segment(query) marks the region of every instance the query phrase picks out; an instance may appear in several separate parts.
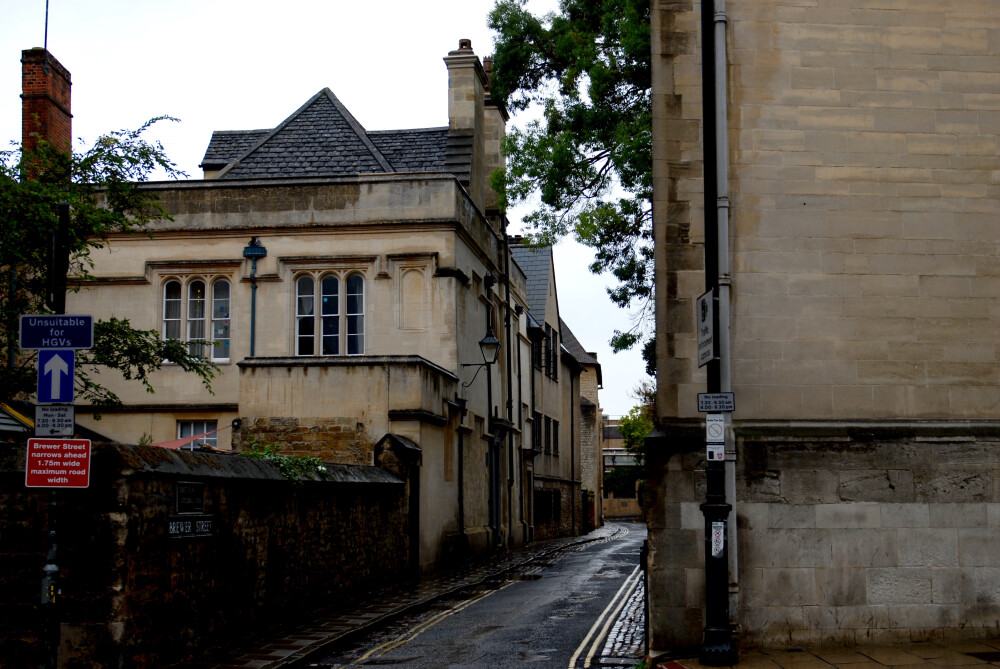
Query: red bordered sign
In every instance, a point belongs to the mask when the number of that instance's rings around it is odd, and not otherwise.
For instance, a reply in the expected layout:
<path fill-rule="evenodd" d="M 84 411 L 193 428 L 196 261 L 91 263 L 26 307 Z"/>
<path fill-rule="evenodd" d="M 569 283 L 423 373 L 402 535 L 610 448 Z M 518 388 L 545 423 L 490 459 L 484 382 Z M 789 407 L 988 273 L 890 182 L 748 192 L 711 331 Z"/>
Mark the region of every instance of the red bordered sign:
<path fill-rule="evenodd" d="M 33 438 L 28 440 L 25 476 L 26 487 L 69 488 L 85 488 L 89 486 L 91 451 L 91 441 L 86 439 L 61 439 Z"/>

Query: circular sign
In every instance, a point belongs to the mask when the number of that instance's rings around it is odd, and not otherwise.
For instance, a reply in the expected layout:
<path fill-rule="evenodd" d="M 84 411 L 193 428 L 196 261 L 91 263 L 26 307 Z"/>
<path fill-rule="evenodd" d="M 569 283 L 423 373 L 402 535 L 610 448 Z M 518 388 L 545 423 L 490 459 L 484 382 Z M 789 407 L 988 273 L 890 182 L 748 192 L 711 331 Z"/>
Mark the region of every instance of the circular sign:
<path fill-rule="evenodd" d="M 707 434 L 710 438 L 717 439 L 721 439 L 724 433 L 724 429 L 723 425 L 716 423 L 709 423 L 707 426 Z"/>

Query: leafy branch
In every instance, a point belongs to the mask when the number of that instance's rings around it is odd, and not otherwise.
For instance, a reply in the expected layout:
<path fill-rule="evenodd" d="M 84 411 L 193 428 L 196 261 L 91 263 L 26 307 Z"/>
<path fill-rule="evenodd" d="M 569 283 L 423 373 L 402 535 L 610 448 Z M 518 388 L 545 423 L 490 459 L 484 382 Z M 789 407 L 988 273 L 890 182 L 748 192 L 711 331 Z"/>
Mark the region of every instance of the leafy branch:
<path fill-rule="evenodd" d="M 262 460 L 271 464 L 287 479 L 298 485 L 305 479 L 324 478 L 328 470 L 318 458 L 309 456 L 292 456 L 280 454 L 280 445 L 267 442 L 258 435 L 251 433 L 247 437 L 247 442 L 243 451 L 238 454 L 244 457 Z"/>

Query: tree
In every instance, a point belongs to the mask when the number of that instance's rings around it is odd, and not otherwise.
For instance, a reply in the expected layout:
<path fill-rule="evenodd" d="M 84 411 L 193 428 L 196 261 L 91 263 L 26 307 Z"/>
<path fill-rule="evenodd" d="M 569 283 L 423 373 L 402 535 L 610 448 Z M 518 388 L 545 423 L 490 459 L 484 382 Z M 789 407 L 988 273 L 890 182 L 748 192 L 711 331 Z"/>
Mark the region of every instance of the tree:
<path fill-rule="evenodd" d="M 23 314 L 50 313 L 45 304 L 50 231 L 58 231 L 69 258 L 69 272 L 75 284 L 86 281 L 91 265 L 89 252 L 104 245 L 108 233 L 139 232 L 152 220 L 169 217 L 155 194 L 140 187 L 158 167 L 170 177 L 186 176 L 166 157 L 162 145 L 146 141 L 142 135 L 156 122 L 173 119 L 158 116 L 136 130 L 119 130 L 100 137 L 90 149 L 80 154 L 64 151 L 41 139 L 35 149 L 16 148 L 0 152 L 0 312 L 4 327 L 0 328 L 0 349 L 5 355 L 0 364 L 0 403 L 26 397 L 35 389 L 35 355 L 18 349 L 18 317 Z M 168 361 L 200 376 L 208 391 L 218 367 L 202 356 L 191 354 L 185 342 L 163 341 L 157 331 L 134 329 L 126 319 L 95 321 L 93 349 L 77 352 L 77 391 L 79 398 L 98 407 L 119 406 L 120 398 L 95 380 L 103 367 L 117 370 L 127 379 L 139 381 L 149 393 L 154 391 L 149 376 Z M 65 201 L 71 207 L 68 227 L 61 230 L 57 206 Z"/>
<path fill-rule="evenodd" d="M 622 437 L 626 450 L 635 457 L 638 466 L 642 467 L 644 463 L 644 440 L 653 429 L 654 423 L 649 406 L 635 406 L 625 415 L 619 419 L 619 431 Z"/>
<path fill-rule="evenodd" d="M 516 113 L 534 104 L 542 106 L 542 119 L 531 121 L 522 129 L 512 128 L 505 141 L 507 168 L 494 174 L 493 184 L 504 206 L 537 201 L 536 209 L 524 218 L 534 242 L 548 244 L 569 233 L 595 251 L 592 273 L 612 272 L 620 284 L 607 292 L 621 308 L 640 304 L 640 317 L 628 331 L 616 331 L 611 343 L 617 351 L 631 347 L 642 339 L 650 321 L 653 295 L 652 172 L 650 17 L 649 0 L 561 0 L 559 13 L 538 17 L 524 9 L 525 0 L 498 0 L 489 17 L 489 26 L 497 32 L 490 93 Z"/>

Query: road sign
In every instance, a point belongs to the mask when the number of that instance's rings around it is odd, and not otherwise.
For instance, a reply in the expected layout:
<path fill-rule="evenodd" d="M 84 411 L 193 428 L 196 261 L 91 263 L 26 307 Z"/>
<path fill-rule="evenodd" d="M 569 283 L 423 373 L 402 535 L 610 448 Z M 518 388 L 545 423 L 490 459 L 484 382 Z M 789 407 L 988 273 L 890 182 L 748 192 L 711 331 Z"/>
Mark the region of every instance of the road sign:
<path fill-rule="evenodd" d="M 63 350 L 43 349 L 38 352 L 38 382 L 36 392 L 37 402 L 41 404 L 63 404 L 72 402 L 74 394 L 75 358 L 73 350 Z"/>
<path fill-rule="evenodd" d="M 86 439 L 55 439 L 33 438 L 28 440 L 27 457 L 25 472 L 25 483 L 27 487 L 70 488 L 85 488 L 89 486 L 90 469 L 91 441 Z"/>
<path fill-rule="evenodd" d="M 715 358 L 714 349 L 714 292 L 710 290 L 697 298 L 696 306 L 696 319 L 698 362 L 699 368 Z"/>
<path fill-rule="evenodd" d="M 725 419 L 723 415 L 719 414 L 709 414 L 706 418 L 706 443 L 713 444 L 725 444 Z"/>
<path fill-rule="evenodd" d="M 20 320 L 20 348 L 25 349 L 88 349 L 93 347 L 93 317 L 89 315 L 21 315 Z"/>
<path fill-rule="evenodd" d="M 735 399 L 733 391 L 723 393 L 697 393 L 698 412 L 731 412 L 735 411 Z"/>
<path fill-rule="evenodd" d="M 75 413 L 73 405 L 35 405 L 35 433 L 36 437 L 73 436 L 75 429 Z"/>

